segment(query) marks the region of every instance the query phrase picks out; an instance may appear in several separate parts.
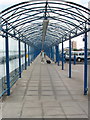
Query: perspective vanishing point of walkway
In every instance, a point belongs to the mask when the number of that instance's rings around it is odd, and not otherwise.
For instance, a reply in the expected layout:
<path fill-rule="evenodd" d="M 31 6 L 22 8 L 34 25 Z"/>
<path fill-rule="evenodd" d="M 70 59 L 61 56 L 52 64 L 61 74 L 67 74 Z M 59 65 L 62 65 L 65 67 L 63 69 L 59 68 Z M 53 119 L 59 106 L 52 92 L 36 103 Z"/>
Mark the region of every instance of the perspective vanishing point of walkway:
<path fill-rule="evenodd" d="M 65 66 L 65 70 L 61 71 L 61 66 L 58 66 L 53 62 L 50 64 L 45 63 L 47 62 L 41 63 L 41 61 L 40 54 L 34 61 L 27 69 L 28 70 L 24 70 L 22 74 L 22 78 L 19 79 L 13 87 L 11 93 L 11 95 L 7 97 L 3 100 L 2 109 L 2 117 L 5 118 L 88 118 L 88 96 L 84 96 L 83 93 L 83 78 L 82 74 L 83 68 L 82 70 L 83 65 L 76 65 L 72 65 L 72 73 L 73 75 L 71 79 L 69 78 L 68 77 L 68 65 L 66 62 Z"/>

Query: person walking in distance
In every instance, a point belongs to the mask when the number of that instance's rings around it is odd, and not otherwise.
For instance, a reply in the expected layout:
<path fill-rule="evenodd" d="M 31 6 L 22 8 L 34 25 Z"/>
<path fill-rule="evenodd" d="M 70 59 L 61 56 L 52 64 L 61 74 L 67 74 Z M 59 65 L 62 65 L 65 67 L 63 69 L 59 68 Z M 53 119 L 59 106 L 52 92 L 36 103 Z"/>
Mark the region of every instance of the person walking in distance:
<path fill-rule="evenodd" d="M 41 62 L 44 62 L 44 50 L 42 50 L 41 53 Z"/>

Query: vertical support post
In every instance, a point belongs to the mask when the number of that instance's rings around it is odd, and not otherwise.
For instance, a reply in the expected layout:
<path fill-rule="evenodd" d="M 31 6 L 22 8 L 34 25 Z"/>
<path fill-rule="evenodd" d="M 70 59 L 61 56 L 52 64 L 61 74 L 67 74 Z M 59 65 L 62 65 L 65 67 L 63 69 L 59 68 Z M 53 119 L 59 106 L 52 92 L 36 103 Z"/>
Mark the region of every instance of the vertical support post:
<path fill-rule="evenodd" d="M 31 61 L 33 61 L 33 48 L 31 46 L 31 52 L 32 50 L 31 55 Z"/>
<path fill-rule="evenodd" d="M 34 59 L 34 49 L 32 47 L 32 62 Z"/>
<path fill-rule="evenodd" d="M 49 50 L 47 49 L 46 53 L 49 58 Z"/>
<path fill-rule="evenodd" d="M 84 47 L 84 95 L 87 95 L 87 38 L 86 25 L 85 28 L 85 39 L 84 44 L 85 42 Z"/>
<path fill-rule="evenodd" d="M 36 49 L 34 49 L 34 56 L 35 54 L 34 60 L 36 57 Z"/>
<path fill-rule="evenodd" d="M 32 64 L 32 47 L 30 47 L 31 55 L 30 56 L 30 60 Z"/>
<path fill-rule="evenodd" d="M 10 81 L 9 68 L 9 46 L 8 33 L 6 33 L 6 40 L 5 38 L 6 42 L 5 40 L 6 53 L 6 74 L 7 86 L 7 94 L 9 97 L 10 93 Z M 6 24 L 6 32 L 8 32 L 7 23 Z"/>
<path fill-rule="evenodd" d="M 25 44 L 25 71 L 27 68 L 27 63 L 26 52 L 27 52 L 26 49 L 26 42 Z"/>
<path fill-rule="evenodd" d="M 62 39 L 62 70 L 64 70 L 64 52 L 63 41 L 63 37 Z"/>
<path fill-rule="evenodd" d="M 30 47 L 31 52 L 31 56 L 30 59 L 31 57 L 30 61 L 32 62 L 32 47 Z"/>
<path fill-rule="evenodd" d="M 52 46 L 51 49 L 51 59 L 54 60 L 54 50 Z"/>
<path fill-rule="evenodd" d="M 30 46 L 28 44 L 28 66 L 30 66 Z"/>
<path fill-rule="evenodd" d="M 31 46 L 29 46 L 29 50 L 30 50 L 29 54 L 30 62 L 31 64 Z"/>
<path fill-rule="evenodd" d="M 48 56 L 50 59 L 50 50 L 48 50 Z"/>
<path fill-rule="evenodd" d="M 50 56 L 52 61 L 52 46 L 51 48 L 51 55 Z"/>
<path fill-rule="evenodd" d="M 34 59 L 34 49 L 32 47 L 32 62 Z"/>
<path fill-rule="evenodd" d="M 59 65 L 59 45 L 56 45 L 56 62 L 58 62 L 58 67 Z"/>
<path fill-rule="evenodd" d="M 54 62 L 54 47 L 52 47 L 52 59 Z"/>
<path fill-rule="evenodd" d="M 56 64 L 57 62 L 57 46 L 55 46 L 56 52 Z"/>
<path fill-rule="evenodd" d="M 74 65 L 76 65 L 76 55 L 74 55 Z"/>
<path fill-rule="evenodd" d="M 21 49 L 20 40 L 18 41 L 19 53 L 19 78 L 21 78 Z"/>
<path fill-rule="evenodd" d="M 69 78 L 71 78 L 71 36 L 69 36 Z"/>
<path fill-rule="evenodd" d="M 35 49 L 33 47 L 33 62 L 35 58 Z"/>
<path fill-rule="evenodd" d="M 47 20 L 47 9 L 48 1 L 46 0 L 45 11 L 45 20 Z"/>

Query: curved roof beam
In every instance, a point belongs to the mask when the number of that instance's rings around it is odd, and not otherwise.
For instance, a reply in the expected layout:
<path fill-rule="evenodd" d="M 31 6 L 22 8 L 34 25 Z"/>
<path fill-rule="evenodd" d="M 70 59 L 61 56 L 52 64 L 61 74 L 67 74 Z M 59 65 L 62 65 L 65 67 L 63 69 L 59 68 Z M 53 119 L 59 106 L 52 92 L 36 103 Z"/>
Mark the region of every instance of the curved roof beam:
<path fill-rule="evenodd" d="M 44 45 L 48 47 L 52 45 L 54 45 L 61 42 L 62 37 L 67 38 L 68 41 L 68 37 L 71 33 L 71 37 L 75 37 L 76 36 L 84 33 L 85 31 L 85 26 L 90 25 L 90 19 L 87 18 L 88 15 L 90 15 L 90 11 L 89 9 L 82 6 L 74 3 L 72 2 L 61 0 L 48 0 L 47 14 L 47 18 L 49 21 L 46 37 Z M 36 46 L 40 48 L 40 47 L 42 40 L 43 22 L 43 21 L 45 18 L 44 14 L 45 12 L 45 8 L 46 0 L 33 0 L 31 1 L 23 2 L 10 7 L 0 12 L 0 16 L 2 17 L 2 29 L 4 33 L 5 31 L 5 26 L 7 23 L 8 29 L 8 31 L 10 35 L 14 36 L 14 34 L 18 34 L 23 37 L 22 41 L 32 45 L 36 47 Z M 87 31 L 90 31 L 90 29 L 87 28 Z M 39 24 L 34 24 L 37 23 Z"/>

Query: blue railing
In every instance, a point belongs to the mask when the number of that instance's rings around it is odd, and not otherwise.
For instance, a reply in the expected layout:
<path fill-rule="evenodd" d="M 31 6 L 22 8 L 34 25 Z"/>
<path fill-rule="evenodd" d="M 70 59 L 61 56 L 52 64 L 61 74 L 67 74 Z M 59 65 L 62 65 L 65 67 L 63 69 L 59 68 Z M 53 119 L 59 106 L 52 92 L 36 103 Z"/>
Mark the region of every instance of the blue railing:
<path fill-rule="evenodd" d="M 16 68 L 16 69 L 12 71 L 9 75 L 10 75 L 10 88 L 14 85 L 19 78 L 19 68 Z M 6 76 L 5 76 L 1 78 L 0 81 L 0 90 L 1 88 L 0 93 L 0 97 L 6 93 L 8 89 L 7 88 L 7 83 Z M 22 72 L 25 68 L 25 64 L 26 63 L 22 64 Z"/>

